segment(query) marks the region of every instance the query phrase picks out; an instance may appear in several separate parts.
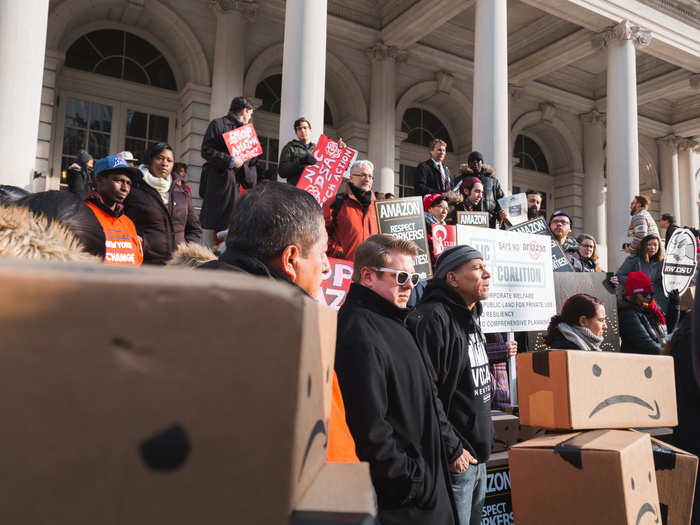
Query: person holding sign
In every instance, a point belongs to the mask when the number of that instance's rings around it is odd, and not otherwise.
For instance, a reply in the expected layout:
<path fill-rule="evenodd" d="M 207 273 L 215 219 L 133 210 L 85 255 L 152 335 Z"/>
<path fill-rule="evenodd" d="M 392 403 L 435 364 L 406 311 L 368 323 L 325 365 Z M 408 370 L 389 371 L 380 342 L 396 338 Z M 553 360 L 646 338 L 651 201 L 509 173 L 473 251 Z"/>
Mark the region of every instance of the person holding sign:
<path fill-rule="evenodd" d="M 458 184 L 458 190 L 461 201 L 456 203 L 448 215 L 447 224 L 457 224 L 457 212 L 472 212 L 474 211 L 481 212 L 485 211 L 483 200 L 484 186 L 480 179 L 476 177 L 466 177 Z"/>
<path fill-rule="evenodd" d="M 467 164 L 461 165 L 461 180 L 472 177 L 478 178 L 483 183 L 483 211 L 489 212 L 490 216 L 490 228 L 495 228 L 498 221 L 503 221 L 506 216 L 505 211 L 503 211 L 497 201 L 505 196 L 499 181 L 495 176 L 495 170 L 490 166 L 486 165 L 482 154 L 478 151 L 474 151 L 469 154 Z"/>
<path fill-rule="evenodd" d="M 325 222 L 329 237 L 328 250 L 328 256 L 352 261 L 356 249 L 364 240 L 378 233 L 377 220 L 373 205 L 376 199 L 372 190 L 374 165 L 368 159 L 353 162 L 350 169 L 350 179 L 344 192 L 337 194 L 335 198 L 327 200 L 323 207 Z"/>
<path fill-rule="evenodd" d="M 211 122 L 207 129 L 202 142 L 201 155 L 206 161 L 202 169 L 199 195 L 203 198 L 200 220 L 205 232 L 205 243 L 209 246 L 214 245 L 214 231 L 228 229 L 234 211 L 235 202 L 239 194 L 239 184 L 250 190 L 257 182 L 257 157 L 244 162 L 231 155 L 222 134 L 250 123 L 255 108 L 249 100 L 243 97 L 237 97 L 232 100 L 228 114 Z"/>
<path fill-rule="evenodd" d="M 616 273 L 622 289 L 624 289 L 626 280 L 631 272 L 638 271 L 644 272 L 649 278 L 654 288 L 654 298 L 660 309 L 666 315 L 668 307 L 668 298 L 664 293 L 662 281 L 662 269 L 664 257 L 664 251 L 659 236 L 655 234 L 650 234 L 643 238 L 640 243 L 636 255 L 631 255 L 627 257 Z"/>
<path fill-rule="evenodd" d="M 428 242 L 429 252 L 431 259 L 431 263 L 435 264 L 435 259 L 433 253 L 432 230 L 433 225 L 442 225 L 446 224 L 445 220 L 447 216 L 449 207 L 447 197 L 440 194 L 430 194 L 423 197 L 426 231 Z"/>
<path fill-rule="evenodd" d="M 428 354 L 434 368 L 433 376 L 442 405 L 449 408 L 449 424 L 442 427 L 442 434 L 449 464 L 450 477 L 460 525 L 477 525 L 481 523 L 481 515 L 486 493 L 486 463 L 489 458 L 494 432 L 490 414 L 491 404 L 491 378 L 485 338 L 480 325 L 482 309 L 481 301 L 488 298 L 490 275 L 485 266 L 482 254 L 467 244 L 446 249 L 438 258 L 434 276 L 415 311 L 409 318 L 408 324 L 422 350 Z"/>
<path fill-rule="evenodd" d="M 297 186 L 299 180 L 304 169 L 308 165 L 315 165 L 317 161 L 313 154 L 316 145 L 311 140 L 311 135 L 312 129 L 308 119 L 301 117 L 294 121 L 294 129 L 297 138 L 287 143 L 282 150 L 279 163 L 279 173 L 280 177 L 286 179 L 288 184 Z"/>
<path fill-rule="evenodd" d="M 576 252 L 578 248 L 578 244 L 576 240 L 570 237 L 569 234 L 572 230 L 572 219 L 567 213 L 562 210 L 556 210 L 550 217 L 548 225 L 553 238 L 561 248 L 564 253 L 568 256 Z"/>

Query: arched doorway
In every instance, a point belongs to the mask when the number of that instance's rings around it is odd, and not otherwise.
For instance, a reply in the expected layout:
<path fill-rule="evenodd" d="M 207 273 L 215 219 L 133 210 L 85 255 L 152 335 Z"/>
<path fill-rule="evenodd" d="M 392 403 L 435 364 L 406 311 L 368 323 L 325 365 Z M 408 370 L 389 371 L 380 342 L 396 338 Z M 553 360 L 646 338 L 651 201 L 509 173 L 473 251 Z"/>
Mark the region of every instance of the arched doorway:
<path fill-rule="evenodd" d="M 530 191 L 538 191 L 542 196 L 541 212 L 546 218 L 553 207 L 552 187 L 553 183 L 548 162 L 544 152 L 535 139 L 520 133 L 516 138 L 513 151 L 513 158 L 518 160 L 513 169 L 513 179 L 512 194 Z"/>

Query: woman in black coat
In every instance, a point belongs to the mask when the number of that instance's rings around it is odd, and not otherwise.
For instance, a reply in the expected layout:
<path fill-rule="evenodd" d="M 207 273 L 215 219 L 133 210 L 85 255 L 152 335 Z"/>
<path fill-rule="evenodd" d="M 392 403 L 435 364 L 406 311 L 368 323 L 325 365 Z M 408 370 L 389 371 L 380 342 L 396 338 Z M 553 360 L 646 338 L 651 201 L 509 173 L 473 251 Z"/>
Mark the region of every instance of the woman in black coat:
<path fill-rule="evenodd" d="M 568 298 L 563 304 L 561 314 L 552 317 L 547 331 L 544 337 L 545 344 L 554 349 L 566 349 L 600 351 L 606 322 L 606 314 L 604 306 L 597 298 L 587 294 L 577 294 Z"/>
<path fill-rule="evenodd" d="M 126 215 L 134 222 L 138 233 L 143 242 L 144 264 L 165 265 L 177 247 L 182 242 L 201 243 L 201 227 L 189 192 L 177 183 L 178 176 L 172 173 L 174 160 L 172 148 L 168 144 L 158 143 L 150 147 L 146 154 L 145 165 L 140 166 L 140 174 L 134 176 L 131 192 L 124 202 Z"/>

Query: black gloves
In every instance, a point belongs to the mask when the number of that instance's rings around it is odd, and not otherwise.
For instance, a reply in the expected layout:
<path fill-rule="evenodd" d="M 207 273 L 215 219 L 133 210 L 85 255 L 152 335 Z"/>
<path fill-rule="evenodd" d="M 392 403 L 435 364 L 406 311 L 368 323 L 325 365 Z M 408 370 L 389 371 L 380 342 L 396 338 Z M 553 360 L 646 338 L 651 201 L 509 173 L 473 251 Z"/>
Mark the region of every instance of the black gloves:
<path fill-rule="evenodd" d="M 668 296 L 669 304 L 674 306 L 679 304 L 680 302 L 680 297 L 679 290 L 673 290 L 668 293 Z"/>
<path fill-rule="evenodd" d="M 317 159 L 310 153 L 307 153 L 306 156 L 299 160 L 302 165 L 313 165 L 317 163 Z"/>

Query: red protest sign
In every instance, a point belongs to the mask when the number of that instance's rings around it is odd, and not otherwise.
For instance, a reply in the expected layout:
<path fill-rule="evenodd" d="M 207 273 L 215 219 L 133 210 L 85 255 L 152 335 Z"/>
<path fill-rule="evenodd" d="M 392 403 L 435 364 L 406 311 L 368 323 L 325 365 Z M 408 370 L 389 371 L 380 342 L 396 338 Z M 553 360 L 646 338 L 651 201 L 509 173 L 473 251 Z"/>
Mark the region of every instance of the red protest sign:
<path fill-rule="evenodd" d="M 223 134 L 222 135 L 230 154 L 240 161 L 245 162 L 262 154 L 263 151 L 257 135 L 252 124 L 246 124 L 246 125 L 236 128 Z"/>
<path fill-rule="evenodd" d="M 323 275 L 323 280 L 317 298 L 320 302 L 324 302 L 329 306 L 337 310 L 341 307 L 349 290 L 353 269 L 353 263 L 349 261 L 340 259 L 329 258 L 330 267 L 330 271 Z"/>
<path fill-rule="evenodd" d="M 432 231 L 433 254 L 436 260 L 442 252 L 447 249 L 456 245 L 456 227 L 453 225 L 448 225 L 432 224 Z"/>
<path fill-rule="evenodd" d="M 304 169 L 298 183 L 297 187 L 308 192 L 322 205 L 327 200 L 335 196 L 341 184 L 344 175 L 357 155 L 357 151 L 348 147 L 340 148 L 337 142 L 331 140 L 322 134 L 313 153 L 317 163 Z"/>

